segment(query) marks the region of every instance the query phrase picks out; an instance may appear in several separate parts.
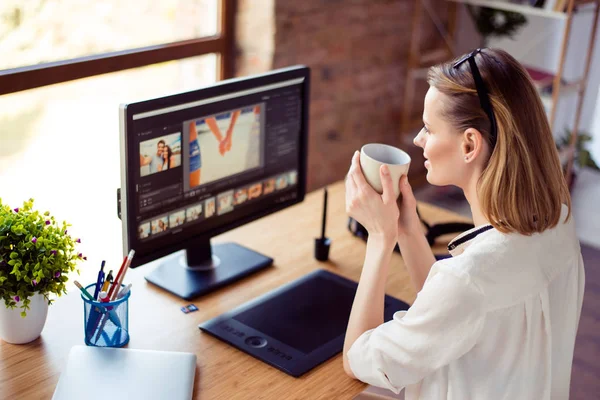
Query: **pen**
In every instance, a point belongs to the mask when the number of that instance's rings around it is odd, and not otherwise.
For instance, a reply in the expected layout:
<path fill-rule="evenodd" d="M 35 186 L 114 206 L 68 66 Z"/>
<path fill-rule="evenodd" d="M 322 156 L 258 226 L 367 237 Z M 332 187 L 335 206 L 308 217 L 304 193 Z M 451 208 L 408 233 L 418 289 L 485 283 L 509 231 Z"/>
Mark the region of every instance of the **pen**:
<path fill-rule="evenodd" d="M 104 274 L 103 269 L 105 265 L 105 260 L 103 260 L 101 264 L 101 266 L 100 270 L 98 274 L 97 282 L 95 288 L 94 296 L 94 300 L 98 300 L 98 295 L 103 284 Z"/>
<path fill-rule="evenodd" d="M 112 272 L 112 270 L 111 269 L 105 279 L 104 284 L 101 289 L 101 291 L 105 291 L 106 292 L 108 290 L 109 286 L 113 279 Z"/>
<path fill-rule="evenodd" d="M 132 285 L 131 283 L 129 284 L 119 291 L 118 296 L 117 294 L 117 299 L 121 299 L 122 298 L 130 291 Z"/>
<path fill-rule="evenodd" d="M 75 280 L 74 283 L 80 290 L 83 294 L 86 297 L 90 300 L 94 301 L 94 297 L 84 288 L 83 287 L 79 282 Z"/>
<path fill-rule="evenodd" d="M 104 318 L 100 324 L 100 326 L 97 333 L 95 338 L 95 342 L 97 343 L 104 329 L 104 327 L 108 319 L 109 318 Z"/>

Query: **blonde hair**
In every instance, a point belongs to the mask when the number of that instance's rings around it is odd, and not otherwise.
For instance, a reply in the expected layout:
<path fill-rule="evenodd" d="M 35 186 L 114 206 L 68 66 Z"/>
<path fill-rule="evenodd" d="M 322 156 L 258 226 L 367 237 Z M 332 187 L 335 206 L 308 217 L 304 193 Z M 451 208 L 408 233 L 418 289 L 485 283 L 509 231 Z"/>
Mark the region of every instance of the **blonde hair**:
<path fill-rule="evenodd" d="M 443 106 L 443 115 L 459 133 L 469 128 L 477 129 L 490 146 L 491 152 L 487 165 L 477 183 L 477 190 L 482 211 L 487 220 L 502 233 L 517 232 L 527 236 L 556 226 L 560 220 L 562 203 L 568 205 L 568 219 L 571 214 L 571 201 L 568 188 L 563 174 L 554 140 L 541 99 L 526 70 L 507 52 L 497 49 L 484 49 L 474 58 L 488 91 L 497 126 L 497 136 L 495 146 L 490 134 L 491 122 L 480 104 L 469 62 L 465 62 L 453 69 L 454 62 L 446 63 L 429 68 L 428 83 L 452 99 Z"/>

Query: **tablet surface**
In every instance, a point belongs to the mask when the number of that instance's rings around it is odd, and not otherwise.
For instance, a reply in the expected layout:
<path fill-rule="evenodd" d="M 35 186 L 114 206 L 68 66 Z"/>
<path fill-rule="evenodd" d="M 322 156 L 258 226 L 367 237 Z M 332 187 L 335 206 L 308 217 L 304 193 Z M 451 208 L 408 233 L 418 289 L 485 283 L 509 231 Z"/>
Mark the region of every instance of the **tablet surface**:
<path fill-rule="evenodd" d="M 345 333 L 356 289 L 357 283 L 325 270 L 318 270 L 274 290 L 231 311 L 199 325 L 200 329 L 261 360 L 293 376 L 298 377 L 342 351 Z M 389 321 L 396 311 L 409 309 L 409 305 L 386 294 L 384 320 Z"/>

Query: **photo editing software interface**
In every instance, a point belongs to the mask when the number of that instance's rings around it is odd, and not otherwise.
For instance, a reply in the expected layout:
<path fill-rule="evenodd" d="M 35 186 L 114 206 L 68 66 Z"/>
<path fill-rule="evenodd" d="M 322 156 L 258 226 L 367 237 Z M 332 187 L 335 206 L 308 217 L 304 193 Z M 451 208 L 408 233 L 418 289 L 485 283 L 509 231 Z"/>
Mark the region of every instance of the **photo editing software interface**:
<path fill-rule="evenodd" d="M 192 230 L 203 231 L 216 227 L 264 208 L 294 198 L 298 179 L 300 135 L 302 121 L 301 82 L 293 82 L 286 86 L 274 88 L 257 88 L 254 92 L 235 99 L 234 103 L 244 105 L 229 108 L 230 101 L 222 101 L 209 107 L 202 105 L 185 110 L 185 119 L 172 118 L 183 113 L 179 111 L 173 115 L 139 119 L 145 123 L 134 124 L 135 149 L 139 151 L 139 167 L 135 182 L 137 240 L 140 245 L 151 244 L 154 239 Z M 208 107 L 213 112 L 205 114 Z"/>

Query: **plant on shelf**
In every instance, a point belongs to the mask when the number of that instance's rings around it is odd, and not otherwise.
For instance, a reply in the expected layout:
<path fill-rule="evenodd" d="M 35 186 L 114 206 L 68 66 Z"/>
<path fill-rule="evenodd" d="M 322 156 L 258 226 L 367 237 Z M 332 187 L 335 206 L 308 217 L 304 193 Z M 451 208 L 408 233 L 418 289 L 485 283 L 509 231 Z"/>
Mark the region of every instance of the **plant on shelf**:
<path fill-rule="evenodd" d="M 586 143 L 590 142 L 592 139 L 591 135 L 585 132 L 578 132 L 573 157 L 573 166 L 581 168 L 588 167 L 600 172 L 600 168 L 593 158 L 590 152 L 586 147 Z M 560 153 L 566 152 L 573 136 L 572 130 L 566 129 L 564 135 L 559 138 L 556 144 Z"/>
<path fill-rule="evenodd" d="M 526 17 L 520 13 L 470 5 L 467 5 L 470 15 L 473 20 L 478 31 L 482 37 L 482 47 L 487 47 L 488 42 L 490 37 L 502 37 L 506 36 L 513 38 L 520 28 L 527 23 Z"/>
<path fill-rule="evenodd" d="M 4 307 L 0 306 L 0 337 L 11 343 L 25 343 L 38 337 L 45 323 L 48 307 L 53 301 L 51 295 L 60 296 L 67 293 L 65 284 L 68 280 L 68 273 L 77 269 L 77 263 L 87 258 L 75 249 L 81 241 L 70 236 L 67 230 L 69 225 L 65 222 L 58 223 L 49 212 L 41 213 L 33 209 L 33 199 L 24 202 L 22 207 L 12 209 L 0 200 L 0 297 L 4 302 Z"/>

